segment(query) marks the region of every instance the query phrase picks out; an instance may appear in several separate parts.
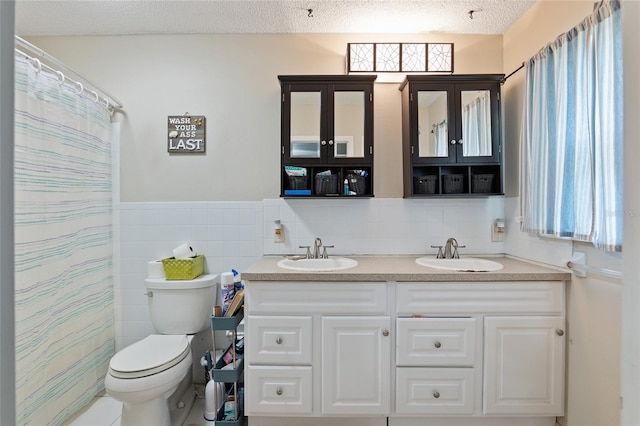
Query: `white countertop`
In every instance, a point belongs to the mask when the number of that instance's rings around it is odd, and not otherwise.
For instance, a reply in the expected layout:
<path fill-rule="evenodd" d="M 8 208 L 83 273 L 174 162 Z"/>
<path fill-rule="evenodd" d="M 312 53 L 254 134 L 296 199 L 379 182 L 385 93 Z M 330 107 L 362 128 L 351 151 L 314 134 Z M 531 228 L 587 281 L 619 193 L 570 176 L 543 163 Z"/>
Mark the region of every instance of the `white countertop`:
<path fill-rule="evenodd" d="M 392 281 L 419 282 L 488 281 L 562 281 L 571 279 L 570 270 L 542 265 L 508 257 L 482 256 L 476 256 L 501 263 L 505 267 L 501 270 L 490 272 L 465 272 L 437 269 L 419 265 L 414 260 L 421 256 L 415 256 L 344 256 L 357 260 L 359 265 L 350 269 L 337 271 L 317 272 L 295 271 L 277 267 L 277 263 L 283 256 L 267 256 L 242 272 L 242 279 L 250 281 L 374 281 L 379 282 Z"/>

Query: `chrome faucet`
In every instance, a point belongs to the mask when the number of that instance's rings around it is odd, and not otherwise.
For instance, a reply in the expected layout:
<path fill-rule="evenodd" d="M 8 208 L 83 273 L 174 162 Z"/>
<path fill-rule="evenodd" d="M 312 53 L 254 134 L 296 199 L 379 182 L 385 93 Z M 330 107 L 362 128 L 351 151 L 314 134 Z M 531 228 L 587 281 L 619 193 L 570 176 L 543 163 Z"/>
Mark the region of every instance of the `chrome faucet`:
<path fill-rule="evenodd" d="M 320 256 L 320 250 L 319 250 L 322 246 L 322 242 L 320 238 L 318 237 L 315 238 L 314 246 L 313 257 L 314 259 L 318 259 Z"/>
<path fill-rule="evenodd" d="M 446 242 L 443 254 L 442 252 L 442 257 L 446 259 L 459 259 L 458 248 L 464 248 L 467 246 L 460 246 L 455 238 L 449 238 Z"/>
<path fill-rule="evenodd" d="M 456 239 L 454 238 L 449 238 L 446 242 L 443 255 L 445 259 L 459 258 L 457 251 L 458 244 Z"/>

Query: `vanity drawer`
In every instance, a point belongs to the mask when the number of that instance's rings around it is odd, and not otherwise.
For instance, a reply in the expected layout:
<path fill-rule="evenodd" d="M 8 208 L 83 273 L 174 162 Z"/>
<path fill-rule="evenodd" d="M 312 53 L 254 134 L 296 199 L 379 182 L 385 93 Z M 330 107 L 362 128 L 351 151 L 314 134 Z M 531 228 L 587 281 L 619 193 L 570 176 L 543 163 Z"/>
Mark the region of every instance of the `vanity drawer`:
<path fill-rule="evenodd" d="M 358 315 L 381 314 L 386 314 L 388 310 L 388 287 L 386 282 L 310 282 L 249 282 L 245 294 L 246 298 L 245 305 L 247 310 L 253 314 L 279 314 L 283 313 L 292 314 L 354 314 Z"/>
<path fill-rule="evenodd" d="M 252 365 L 260 364 L 279 365 L 311 365 L 312 355 L 312 317 L 308 316 L 259 316 L 249 315 L 246 320 L 248 338 L 246 344 L 247 355 Z"/>
<path fill-rule="evenodd" d="M 478 313 L 562 313 L 564 308 L 564 290 L 563 281 L 524 281 L 520 282 L 466 282 L 398 283 L 396 305 L 398 315 L 410 316 L 414 314 L 429 315 L 448 314 L 457 314 L 466 315 Z"/>
<path fill-rule="evenodd" d="M 472 414 L 474 410 L 474 386 L 475 368 L 396 368 L 396 413 L 403 414 Z"/>
<path fill-rule="evenodd" d="M 396 362 L 398 366 L 438 366 L 467 367 L 474 366 L 476 359 L 476 342 L 477 322 L 475 318 L 397 318 L 397 329 Z"/>
<path fill-rule="evenodd" d="M 245 393 L 246 415 L 272 414 L 310 414 L 312 410 L 312 367 L 271 367 L 251 366 L 246 370 L 247 376 L 247 383 Z"/>

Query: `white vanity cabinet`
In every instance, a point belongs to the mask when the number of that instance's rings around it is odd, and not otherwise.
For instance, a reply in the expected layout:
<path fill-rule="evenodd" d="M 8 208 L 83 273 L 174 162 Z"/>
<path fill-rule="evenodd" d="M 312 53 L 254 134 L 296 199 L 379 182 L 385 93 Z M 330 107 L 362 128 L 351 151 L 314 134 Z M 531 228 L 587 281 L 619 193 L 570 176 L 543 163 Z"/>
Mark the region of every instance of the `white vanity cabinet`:
<path fill-rule="evenodd" d="M 550 278 L 546 281 L 382 281 L 292 281 L 247 280 L 245 290 L 245 410 L 250 426 L 272 426 L 286 424 L 290 426 L 470 426 L 554 426 L 556 417 L 564 414 L 565 338 L 565 278 Z"/>
<path fill-rule="evenodd" d="M 521 282 L 423 283 L 398 283 L 396 304 L 398 333 L 396 364 L 396 413 L 429 414 L 460 414 L 482 416 L 503 415 L 553 417 L 563 415 L 564 390 L 565 334 L 564 287 L 562 282 L 525 281 Z"/>
<path fill-rule="evenodd" d="M 318 282 L 247 282 L 246 287 L 246 329 L 245 412 L 250 416 L 280 415 L 285 416 L 383 416 L 384 420 L 390 412 L 391 403 L 392 335 L 388 298 L 388 284 L 384 282 L 350 282 L 340 283 Z"/>

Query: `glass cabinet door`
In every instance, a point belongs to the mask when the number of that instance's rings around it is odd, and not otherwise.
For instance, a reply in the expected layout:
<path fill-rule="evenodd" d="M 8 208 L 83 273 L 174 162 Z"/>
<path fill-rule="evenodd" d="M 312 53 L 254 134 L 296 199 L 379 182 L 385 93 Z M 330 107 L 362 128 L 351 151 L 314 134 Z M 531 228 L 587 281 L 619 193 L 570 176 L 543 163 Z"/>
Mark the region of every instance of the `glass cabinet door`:
<path fill-rule="evenodd" d="M 447 91 L 428 91 L 425 90 L 417 92 L 417 108 L 418 122 L 417 149 L 419 157 L 449 157 L 449 124 L 451 121 L 448 110 L 449 106 L 449 97 Z"/>
<path fill-rule="evenodd" d="M 322 93 L 319 91 L 304 91 L 296 92 L 292 91 L 290 94 L 290 124 L 289 153 L 290 158 L 321 158 L 321 107 Z"/>
<path fill-rule="evenodd" d="M 334 91 L 333 96 L 333 139 L 329 141 L 329 154 L 336 158 L 365 158 L 365 93 L 362 91 Z"/>
<path fill-rule="evenodd" d="M 340 163 L 352 163 L 366 161 L 372 156 L 373 125 L 372 90 L 361 84 L 291 84 L 290 89 L 284 96 L 289 98 L 282 109 L 286 119 L 283 130 L 285 145 L 283 152 L 287 158 L 315 164 L 319 162 Z"/>
<path fill-rule="evenodd" d="M 461 128 L 462 153 L 463 157 L 493 157 L 492 144 L 491 95 L 489 90 L 464 90 L 460 92 L 461 100 L 461 118 L 462 130 Z"/>

